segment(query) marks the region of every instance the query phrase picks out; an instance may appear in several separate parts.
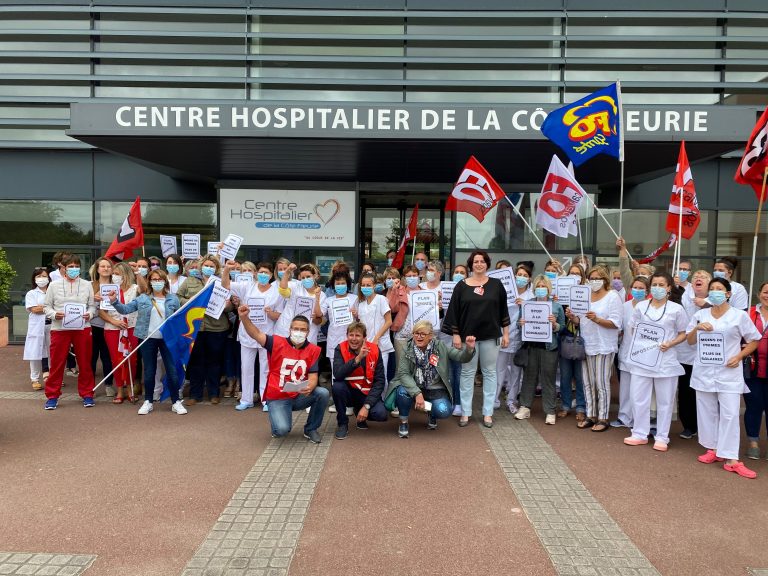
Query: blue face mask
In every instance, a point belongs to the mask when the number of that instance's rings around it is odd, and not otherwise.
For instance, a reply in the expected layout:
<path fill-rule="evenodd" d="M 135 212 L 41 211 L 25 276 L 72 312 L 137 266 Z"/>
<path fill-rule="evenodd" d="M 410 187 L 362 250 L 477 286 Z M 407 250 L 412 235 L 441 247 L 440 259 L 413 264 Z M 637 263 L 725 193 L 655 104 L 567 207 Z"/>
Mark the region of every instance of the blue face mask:
<path fill-rule="evenodd" d="M 308 290 L 312 288 L 315 284 L 315 282 L 313 278 L 312 277 L 308 277 L 301 280 L 301 282 L 303 287 Z"/>
<path fill-rule="evenodd" d="M 75 279 L 79 277 L 80 273 L 80 269 L 79 267 L 77 268 L 66 268 L 66 273 L 69 279 Z"/>
<path fill-rule="evenodd" d="M 385 285 L 387 289 L 391 289 L 394 284 L 394 279 L 390 278 L 386 278 L 388 279 L 385 279 Z"/>
<path fill-rule="evenodd" d="M 516 284 L 518 288 L 523 288 L 527 286 L 529 282 L 529 278 L 522 276 L 516 276 L 515 278 Z"/>
<path fill-rule="evenodd" d="M 455 273 L 452 278 L 454 282 L 459 282 L 465 279 L 465 275 L 460 273 Z"/>
<path fill-rule="evenodd" d="M 387 265 L 391 267 L 393 262 L 393 258 L 388 258 L 387 261 Z"/>
<path fill-rule="evenodd" d="M 419 278 L 418 277 L 410 276 L 411 277 L 406 277 L 406 285 L 410 288 L 414 288 L 418 287 L 419 282 Z"/>
<path fill-rule="evenodd" d="M 557 278 L 557 273 L 552 271 L 545 271 L 544 273 L 545 277 L 551 280 L 553 280 Z"/>
<path fill-rule="evenodd" d="M 268 284 L 271 276 L 267 273 L 263 273 L 259 272 L 258 274 L 257 272 L 257 279 L 259 284 L 264 285 Z"/>
<path fill-rule="evenodd" d="M 209 277 L 213 275 L 215 271 L 215 268 L 210 266 L 201 266 L 201 271 L 204 276 Z"/>
<path fill-rule="evenodd" d="M 174 275 L 178 274 L 179 270 L 179 266 L 176 264 L 168 264 L 166 268 L 168 273 Z"/>
<path fill-rule="evenodd" d="M 653 299 L 657 300 L 661 300 L 667 297 L 667 289 L 659 286 L 653 286 L 650 291 Z"/>
<path fill-rule="evenodd" d="M 726 277 L 726 272 L 724 271 L 713 271 L 713 278 L 725 279 Z"/>
<path fill-rule="evenodd" d="M 361 287 L 360 290 L 362 295 L 367 298 L 371 296 L 374 292 L 374 288 L 372 287 L 367 286 L 365 287 Z"/>
<path fill-rule="evenodd" d="M 643 289 L 632 288 L 631 291 L 632 296 L 633 300 L 638 300 L 636 301 L 642 300 L 646 298 L 646 291 Z"/>
<path fill-rule="evenodd" d="M 282 279 L 284 275 L 284 271 L 278 271 L 277 274 L 278 279 Z"/>
<path fill-rule="evenodd" d="M 687 282 L 690 272 L 689 270 L 678 270 L 678 277 L 681 282 Z"/>
<path fill-rule="evenodd" d="M 385 288 L 383 284 L 377 283 L 374 288 L 375 292 L 379 294 L 380 294 L 384 292 Z"/>
<path fill-rule="evenodd" d="M 137 270 L 138 274 L 143 277 L 146 277 L 148 273 L 148 268 L 144 267 L 138 267 Z"/>
<path fill-rule="evenodd" d="M 726 301 L 726 295 L 725 291 L 719 290 L 710 290 L 708 294 L 708 300 L 715 306 L 722 304 Z"/>
<path fill-rule="evenodd" d="M 420 271 L 424 270 L 426 266 L 426 262 L 422 260 L 416 260 L 415 263 L 416 268 Z"/>
<path fill-rule="evenodd" d="M 339 284 L 334 286 L 335 292 L 338 295 L 343 295 L 347 294 L 348 288 L 346 284 Z"/>
<path fill-rule="evenodd" d="M 190 269 L 189 272 L 189 276 L 194 278 L 198 278 L 198 280 L 201 276 L 201 274 L 199 270 L 197 269 Z"/>
<path fill-rule="evenodd" d="M 235 281 L 239 272 L 235 270 L 233 270 L 229 272 L 230 279 L 231 281 Z"/>
<path fill-rule="evenodd" d="M 538 287 L 534 289 L 534 293 L 536 298 L 545 298 L 548 296 L 548 292 L 547 288 L 543 287 Z"/>

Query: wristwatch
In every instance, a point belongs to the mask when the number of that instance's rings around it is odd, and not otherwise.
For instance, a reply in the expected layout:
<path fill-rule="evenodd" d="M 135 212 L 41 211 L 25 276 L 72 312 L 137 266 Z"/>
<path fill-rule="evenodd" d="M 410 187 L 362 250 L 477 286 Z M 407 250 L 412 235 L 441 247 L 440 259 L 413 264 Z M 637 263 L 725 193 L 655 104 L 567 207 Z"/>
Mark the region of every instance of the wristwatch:
<path fill-rule="evenodd" d="M 371 405 L 367 403 L 362 406 L 368 411 L 370 411 L 371 407 Z"/>

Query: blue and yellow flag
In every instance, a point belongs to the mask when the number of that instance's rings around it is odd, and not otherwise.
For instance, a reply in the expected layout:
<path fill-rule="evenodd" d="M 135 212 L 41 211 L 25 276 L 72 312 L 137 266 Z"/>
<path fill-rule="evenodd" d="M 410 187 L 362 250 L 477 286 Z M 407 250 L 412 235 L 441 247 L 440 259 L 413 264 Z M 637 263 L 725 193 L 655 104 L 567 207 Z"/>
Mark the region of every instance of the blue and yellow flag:
<path fill-rule="evenodd" d="M 620 82 L 616 82 L 581 99 L 549 113 L 542 125 L 541 132 L 564 151 L 576 167 L 595 156 L 601 154 L 608 154 L 623 161 L 623 136 Z"/>
<path fill-rule="evenodd" d="M 195 295 L 183 306 L 178 310 L 160 327 L 160 331 L 173 359 L 174 357 L 179 387 L 184 383 L 185 372 L 196 337 L 202 324 L 204 315 L 216 282 L 210 282 L 202 290 Z M 168 391 L 164 390 L 163 399 Z"/>

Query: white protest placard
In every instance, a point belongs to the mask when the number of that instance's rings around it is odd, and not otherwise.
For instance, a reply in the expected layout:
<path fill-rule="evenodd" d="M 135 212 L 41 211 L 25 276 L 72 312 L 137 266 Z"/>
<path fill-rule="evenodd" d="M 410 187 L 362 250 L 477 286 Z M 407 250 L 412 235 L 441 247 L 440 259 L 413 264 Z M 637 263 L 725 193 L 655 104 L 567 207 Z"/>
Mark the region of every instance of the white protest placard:
<path fill-rule="evenodd" d="M 699 364 L 707 366 L 722 366 L 726 364 L 725 353 L 725 345 L 724 334 L 721 332 L 715 332 L 697 331 L 697 353 Z"/>
<path fill-rule="evenodd" d="M 658 346 L 665 340 L 665 330 L 660 326 L 648 323 L 640 322 L 635 328 L 628 357 L 629 362 L 638 366 L 646 368 L 652 368 L 657 367 L 660 361 L 662 352 Z"/>
<path fill-rule="evenodd" d="M 119 286 L 116 284 L 100 284 L 99 291 L 102 298 L 100 305 L 100 310 L 106 310 L 111 311 L 115 310 L 111 303 L 109 295 L 112 291 L 117 295 L 119 295 Z"/>
<path fill-rule="evenodd" d="M 206 253 L 208 254 L 215 255 L 213 256 L 218 255 L 219 251 L 219 244 L 221 244 L 221 242 L 215 241 L 208 241 L 207 244 Z"/>
<path fill-rule="evenodd" d="M 177 254 L 177 240 L 175 236 L 165 235 L 160 235 L 160 240 L 162 256 L 165 258 L 173 254 Z"/>
<path fill-rule="evenodd" d="M 299 392 L 307 386 L 308 382 L 305 380 L 298 381 L 292 380 L 285 380 L 283 384 L 282 392 Z"/>
<path fill-rule="evenodd" d="M 552 303 L 549 301 L 534 301 L 527 301 L 522 304 L 522 319 L 524 323 L 522 326 L 522 340 L 528 342 L 536 342 L 547 343 L 552 341 L 552 325 L 548 318 L 552 313 Z"/>
<path fill-rule="evenodd" d="M 413 320 L 413 325 L 420 321 L 426 320 L 430 322 L 436 331 L 439 325 L 439 311 L 436 293 L 431 291 L 424 290 L 409 293 L 409 303 L 411 316 Z"/>
<path fill-rule="evenodd" d="M 85 326 L 86 305 L 78 303 L 64 303 L 64 317 L 62 320 L 62 330 L 82 330 Z"/>
<path fill-rule="evenodd" d="M 442 281 L 440 289 L 441 293 L 441 303 L 443 310 L 447 310 L 449 306 L 453 291 L 457 283 L 452 281 Z"/>
<path fill-rule="evenodd" d="M 554 292 L 560 305 L 570 305 L 570 287 L 577 285 L 577 279 L 572 277 L 560 277 L 555 280 Z"/>
<path fill-rule="evenodd" d="M 590 311 L 591 301 L 591 287 L 582 285 L 574 285 L 569 288 L 570 311 L 575 314 L 582 315 Z"/>
<path fill-rule="evenodd" d="M 316 299 L 312 297 L 298 296 L 296 298 L 294 310 L 294 316 L 302 315 L 306 317 L 311 320 L 313 315 L 315 300 Z"/>
<path fill-rule="evenodd" d="M 205 313 L 208 316 L 217 319 L 221 316 L 230 294 L 230 291 L 222 286 L 219 280 L 216 280 Z"/>
<path fill-rule="evenodd" d="M 354 321 L 348 298 L 344 297 L 345 298 L 332 298 L 331 301 L 332 317 L 333 315 L 332 324 L 337 327 L 349 325 Z"/>
<path fill-rule="evenodd" d="M 234 260 L 243 241 L 243 237 L 235 234 L 228 234 L 224 241 L 224 245 L 219 249 L 219 256 L 227 260 Z"/>
<path fill-rule="evenodd" d="M 253 274 L 249 272 L 247 273 L 237 273 L 235 277 L 235 282 L 252 282 L 254 278 Z"/>
<path fill-rule="evenodd" d="M 186 259 L 196 259 L 200 257 L 200 234 L 181 234 L 182 250 L 182 257 Z"/>
<path fill-rule="evenodd" d="M 502 282 L 507 294 L 507 307 L 509 308 L 514 305 L 518 297 L 518 293 L 515 280 L 515 276 L 511 267 L 505 267 L 500 269 L 487 272 L 488 277 L 496 278 Z"/>
<path fill-rule="evenodd" d="M 249 318 L 254 324 L 265 325 L 267 321 L 265 306 L 266 299 L 258 297 L 247 298 L 246 304 L 249 308 Z"/>

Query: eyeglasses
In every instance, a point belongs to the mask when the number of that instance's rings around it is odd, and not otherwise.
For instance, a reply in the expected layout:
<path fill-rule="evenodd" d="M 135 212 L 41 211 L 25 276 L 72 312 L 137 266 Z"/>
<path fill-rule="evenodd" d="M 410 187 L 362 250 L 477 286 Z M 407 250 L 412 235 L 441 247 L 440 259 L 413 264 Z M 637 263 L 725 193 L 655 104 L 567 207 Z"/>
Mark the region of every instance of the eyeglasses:
<path fill-rule="evenodd" d="M 427 337 L 432 335 L 432 333 L 426 333 L 418 332 L 414 332 L 413 335 L 414 337 L 421 338 Z"/>

